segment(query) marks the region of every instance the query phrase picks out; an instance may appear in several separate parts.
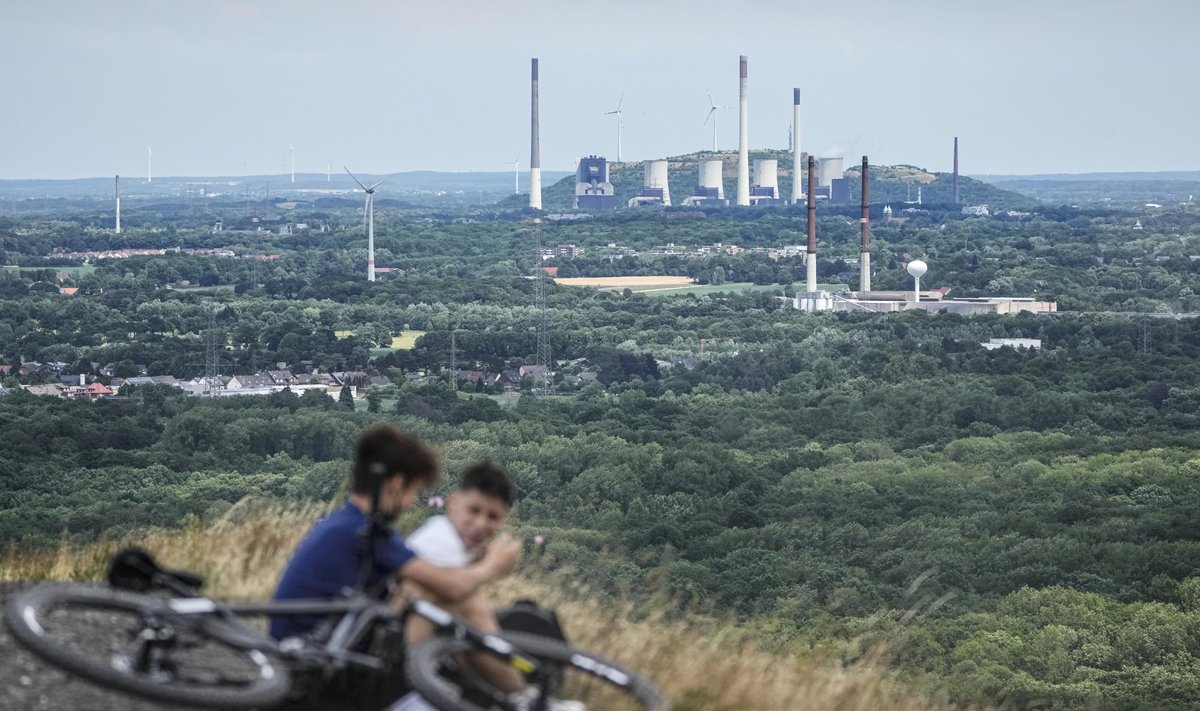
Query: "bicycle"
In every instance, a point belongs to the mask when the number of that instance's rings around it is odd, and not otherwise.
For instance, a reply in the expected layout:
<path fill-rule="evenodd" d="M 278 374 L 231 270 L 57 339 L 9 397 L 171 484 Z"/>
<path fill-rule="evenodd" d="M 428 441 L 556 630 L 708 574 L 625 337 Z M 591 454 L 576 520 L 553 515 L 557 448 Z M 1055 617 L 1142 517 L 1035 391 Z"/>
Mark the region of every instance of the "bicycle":
<path fill-rule="evenodd" d="M 396 610 L 360 585 L 333 599 L 231 604 L 199 594 L 203 581 L 193 574 L 162 568 L 147 553 L 133 549 L 117 555 L 110 566 L 107 586 L 64 584 L 39 586 L 18 596 L 9 604 L 4 618 L 15 639 L 50 663 L 104 686 L 163 702 L 228 709 L 293 706 L 312 701 L 340 675 L 355 671 L 382 684 L 383 691 L 365 707 L 376 708 L 413 689 L 440 711 L 512 711 L 509 697 L 470 673 L 463 654 L 490 654 L 519 670 L 537 691 L 524 708 L 543 709 L 563 683 L 572 695 L 584 695 L 593 708 L 638 708 L 665 711 L 669 702 L 652 682 L 612 661 L 553 639 L 513 633 L 486 634 L 429 601 L 412 598 Z M 249 617 L 315 615 L 333 621 L 311 638 L 273 639 L 248 622 Z M 428 641 L 409 647 L 399 644 L 405 619 L 414 614 L 431 621 L 436 631 Z"/>

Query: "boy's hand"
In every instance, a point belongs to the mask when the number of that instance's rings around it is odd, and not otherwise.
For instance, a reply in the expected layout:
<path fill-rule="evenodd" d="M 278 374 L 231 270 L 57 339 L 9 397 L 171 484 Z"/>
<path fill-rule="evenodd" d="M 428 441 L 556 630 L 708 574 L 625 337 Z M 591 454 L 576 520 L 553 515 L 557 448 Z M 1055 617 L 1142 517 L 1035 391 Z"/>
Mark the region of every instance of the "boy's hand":
<path fill-rule="evenodd" d="M 522 543 L 508 534 L 502 534 L 491 543 L 483 560 L 494 573 L 494 577 L 501 577 L 512 572 L 519 561 L 522 549 Z"/>

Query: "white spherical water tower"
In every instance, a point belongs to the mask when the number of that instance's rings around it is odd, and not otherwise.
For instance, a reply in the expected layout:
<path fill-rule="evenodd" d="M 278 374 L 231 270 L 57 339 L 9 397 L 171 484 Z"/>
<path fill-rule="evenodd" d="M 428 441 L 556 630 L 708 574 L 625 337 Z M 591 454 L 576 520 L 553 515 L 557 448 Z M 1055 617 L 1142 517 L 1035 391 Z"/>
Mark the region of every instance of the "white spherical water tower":
<path fill-rule="evenodd" d="M 928 268 L 927 264 L 921 260 L 914 260 L 909 262 L 906 268 L 907 272 L 914 278 L 914 302 L 920 302 L 920 279 L 927 272 Z"/>

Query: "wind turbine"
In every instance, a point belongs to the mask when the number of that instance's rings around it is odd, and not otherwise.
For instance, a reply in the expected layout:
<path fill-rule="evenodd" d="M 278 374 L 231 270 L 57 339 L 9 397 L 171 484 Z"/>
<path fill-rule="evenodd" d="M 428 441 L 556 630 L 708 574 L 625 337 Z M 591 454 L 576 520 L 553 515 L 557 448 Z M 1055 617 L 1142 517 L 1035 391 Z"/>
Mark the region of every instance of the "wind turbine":
<path fill-rule="evenodd" d="M 154 141 L 152 141 L 147 145 L 148 159 L 147 183 L 152 183 L 152 148 Z"/>
<path fill-rule="evenodd" d="M 512 162 L 514 169 L 514 194 L 519 194 L 519 158 Z"/>
<path fill-rule="evenodd" d="M 726 106 L 716 105 L 713 101 L 709 91 L 708 96 L 710 103 L 710 110 L 706 116 L 705 123 L 708 123 L 709 119 L 712 118 L 713 130 L 713 151 L 717 152 L 717 120 L 716 111 L 719 109 L 727 109 L 730 107 Z"/>
<path fill-rule="evenodd" d="M 373 201 L 375 189 L 387 179 L 386 177 L 368 187 L 360 181 L 344 166 L 345 170 L 350 176 L 364 191 L 366 195 L 364 220 L 367 226 L 368 244 L 368 282 L 376 282 L 374 247 L 373 212 Z"/>
<path fill-rule="evenodd" d="M 605 115 L 615 115 L 617 120 L 617 138 L 618 140 L 616 162 L 621 162 L 621 134 L 623 121 L 622 118 L 621 106 L 623 102 L 623 94 L 622 94 L 615 110 L 607 112 L 605 112 Z"/>

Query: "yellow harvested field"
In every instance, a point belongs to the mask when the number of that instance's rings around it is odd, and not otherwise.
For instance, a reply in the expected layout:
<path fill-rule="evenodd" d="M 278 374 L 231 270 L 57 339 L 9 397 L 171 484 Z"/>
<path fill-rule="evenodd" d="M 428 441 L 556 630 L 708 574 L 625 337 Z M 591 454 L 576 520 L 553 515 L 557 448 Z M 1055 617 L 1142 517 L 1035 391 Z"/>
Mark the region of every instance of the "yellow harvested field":
<path fill-rule="evenodd" d="M 672 287 L 685 286 L 693 283 L 692 278 L 685 276 L 624 276 L 622 277 L 590 277 L 560 278 L 553 280 L 558 284 L 568 286 L 584 286 L 600 288 Z"/>

